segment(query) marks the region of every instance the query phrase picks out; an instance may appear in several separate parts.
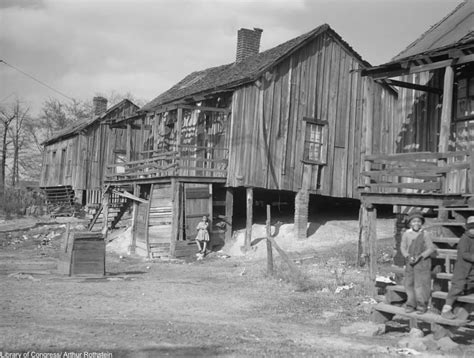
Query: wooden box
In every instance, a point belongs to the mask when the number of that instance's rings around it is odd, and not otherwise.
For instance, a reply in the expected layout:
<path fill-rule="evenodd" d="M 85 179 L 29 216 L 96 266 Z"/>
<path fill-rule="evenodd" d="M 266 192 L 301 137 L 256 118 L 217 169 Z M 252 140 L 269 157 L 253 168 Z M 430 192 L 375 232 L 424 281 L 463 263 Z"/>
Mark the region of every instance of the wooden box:
<path fill-rule="evenodd" d="M 105 241 L 101 233 L 81 232 L 75 232 L 74 236 L 71 261 L 71 275 L 105 276 Z"/>

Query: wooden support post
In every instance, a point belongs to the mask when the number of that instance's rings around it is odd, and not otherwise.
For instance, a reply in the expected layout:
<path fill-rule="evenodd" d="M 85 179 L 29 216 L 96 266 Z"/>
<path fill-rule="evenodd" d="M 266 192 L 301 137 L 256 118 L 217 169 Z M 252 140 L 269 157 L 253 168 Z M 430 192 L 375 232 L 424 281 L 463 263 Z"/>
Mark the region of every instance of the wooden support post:
<path fill-rule="evenodd" d="M 367 209 L 368 229 L 368 233 L 367 237 L 368 241 L 368 264 L 369 294 L 376 295 L 375 283 L 377 268 L 377 249 L 376 220 L 377 216 L 376 209 L 373 207 Z"/>
<path fill-rule="evenodd" d="M 371 78 L 366 77 L 365 84 L 365 93 L 364 110 L 365 116 L 364 120 L 365 128 L 365 155 L 372 155 L 373 127 L 373 82 Z M 365 160 L 364 165 L 365 171 L 370 171 L 371 167 L 371 162 Z M 370 178 L 365 176 L 366 191 L 368 189 L 368 185 L 370 182 Z"/>
<path fill-rule="evenodd" d="M 272 276 L 273 274 L 273 258 L 272 247 L 272 243 L 269 238 L 271 238 L 271 206 L 267 204 L 266 209 L 267 214 L 266 227 L 266 235 L 267 241 L 266 239 L 267 255 L 267 275 Z"/>
<path fill-rule="evenodd" d="M 294 223 L 295 231 L 297 239 L 306 239 L 307 235 L 308 218 L 309 204 L 309 199 L 310 197 L 309 190 L 311 186 L 312 166 L 311 165 L 303 164 L 302 180 L 301 187 L 300 191 L 296 194 L 295 199 L 295 212 Z"/>
<path fill-rule="evenodd" d="M 454 81 L 454 71 L 452 65 L 445 68 L 442 109 L 441 115 L 440 132 L 438 150 L 439 152 L 444 153 L 448 151 L 449 145 L 449 140 L 451 124 L 452 114 L 453 87 Z"/>
<path fill-rule="evenodd" d="M 153 258 L 152 256 L 149 239 L 149 227 L 150 211 L 152 203 L 154 184 L 150 184 L 150 190 L 148 198 L 148 202 L 144 205 L 146 205 L 145 227 L 145 242 L 147 253 L 147 257 L 149 258 Z"/>
<path fill-rule="evenodd" d="M 132 159 L 132 148 L 131 150 L 132 144 L 132 127 L 130 123 L 127 124 L 126 139 L 126 159 L 127 161 L 131 161 Z"/>
<path fill-rule="evenodd" d="M 210 241 L 208 242 L 207 249 L 208 250 L 212 251 L 213 243 L 212 230 L 213 232 L 213 219 L 214 215 L 213 206 L 213 185 L 209 183 L 208 188 L 209 197 L 208 204 L 208 230 L 210 238 L 209 237 Z M 215 243 L 215 239 L 214 237 L 214 241 Z"/>
<path fill-rule="evenodd" d="M 110 191 L 106 190 L 103 195 L 102 201 L 103 211 L 102 210 L 103 218 L 103 224 L 102 233 L 105 239 L 107 238 L 108 228 L 108 213 L 110 197 Z"/>
<path fill-rule="evenodd" d="M 403 267 L 405 264 L 405 260 L 400 250 L 401 242 L 402 232 L 404 228 L 405 224 L 404 218 L 404 214 L 398 213 L 397 212 L 396 217 L 394 232 L 394 251 L 395 249 L 394 258 L 394 264 L 398 266 Z"/>
<path fill-rule="evenodd" d="M 228 187 L 230 188 L 226 188 L 225 212 L 226 222 L 225 242 L 228 242 L 232 237 L 232 229 L 233 207 L 233 188 Z"/>
<path fill-rule="evenodd" d="M 182 108 L 178 108 L 177 111 L 177 125 L 176 132 L 176 150 L 179 151 L 179 147 L 181 143 L 182 130 L 183 114 L 183 110 Z"/>
<path fill-rule="evenodd" d="M 452 110 L 453 91 L 454 79 L 454 71 L 452 66 L 447 66 L 445 70 L 443 92 L 443 98 L 441 115 L 439 140 L 438 147 L 438 151 L 443 154 L 449 150 L 449 139 L 451 130 Z M 446 173 L 441 178 L 441 192 L 447 192 L 446 181 Z M 438 166 L 444 166 L 447 164 L 446 159 L 442 159 L 438 161 Z"/>
<path fill-rule="evenodd" d="M 469 151 L 470 149 L 469 156 L 469 164 L 470 164 L 468 172 L 469 172 L 469 186 L 468 193 L 474 193 L 474 145 L 470 144 L 472 143 L 470 141 Z"/>
<path fill-rule="evenodd" d="M 365 263 L 365 257 L 366 253 L 365 246 L 366 239 L 365 237 L 367 234 L 367 211 L 363 203 L 360 207 L 359 214 L 359 232 L 358 243 L 357 264 L 362 267 Z"/>
<path fill-rule="evenodd" d="M 131 236 L 132 234 L 130 248 L 130 253 L 135 253 L 136 247 L 136 223 L 138 211 L 138 202 L 134 200 L 132 205 L 132 223 Z M 140 195 L 140 188 L 138 184 L 134 184 L 133 187 L 133 195 L 137 197 L 141 196 Z"/>
<path fill-rule="evenodd" d="M 309 198 L 309 193 L 306 189 L 302 189 L 295 195 L 295 215 L 294 222 L 296 238 L 300 240 L 306 239 L 307 233 L 308 216 Z"/>
<path fill-rule="evenodd" d="M 176 247 L 177 240 L 179 235 L 180 210 L 179 189 L 179 183 L 176 179 L 172 179 L 171 183 L 172 193 L 172 227 L 170 241 L 170 257 L 175 257 Z"/>
<path fill-rule="evenodd" d="M 302 276 L 302 273 L 288 256 L 285 251 L 284 252 L 276 242 L 274 238 L 270 236 L 266 239 L 271 242 L 272 246 L 273 247 L 274 247 L 279 254 L 280 256 L 285 262 L 288 266 L 290 270 L 291 274 L 294 279 L 297 279 Z"/>
<path fill-rule="evenodd" d="M 73 235 L 70 231 L 70 223 L 67 223 L 65 235 L 62 240 L 59 254 L 59 258 L 57 268 L 58 273 L 70 276 L 71 272 L 72 247 L 72 242 L 71 238 Z"/>
<path fill-rule="evenodd" d="M 253 188 L 247 188 L 246 191 L 246 224 L 245 243 L 244 248 L 245 250 L 249 250 L 251 246 L 252 231 L 253 215 Z"/>

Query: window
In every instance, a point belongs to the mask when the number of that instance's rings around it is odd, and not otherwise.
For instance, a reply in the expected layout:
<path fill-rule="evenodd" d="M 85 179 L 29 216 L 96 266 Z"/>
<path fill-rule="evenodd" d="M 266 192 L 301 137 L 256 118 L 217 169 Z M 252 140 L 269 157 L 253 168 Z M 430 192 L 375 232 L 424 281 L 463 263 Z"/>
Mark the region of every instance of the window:
<path fill-rule="evenodd" d="M 327 122 L 319 120 L 312 118 L 308 118 L 304 117 L 303 119 L 306 123 L 305 134 L 304 148 L 303 157 L 303 161 L 312 164 L 325 164 L 326 160 L 326 146 L 327 126 Z"/>
<path fill-rule="evenodd" d="M 116 151 L 115 154 L 115 164 L 125 164 L 123 165 L 117 165 L 115 168 L 115 172 L 118 173 L 125 173 L 125 167 L 126 159 L 126 155 L 118 151 Z"/>
<path fill-rule="evenodd" d="M 461 74 L 457 81 L 456 102 L 456 119 L 459 120 L 471 119 L 474 118 L 474 73 L 472 69 L 469 72 Z"/>

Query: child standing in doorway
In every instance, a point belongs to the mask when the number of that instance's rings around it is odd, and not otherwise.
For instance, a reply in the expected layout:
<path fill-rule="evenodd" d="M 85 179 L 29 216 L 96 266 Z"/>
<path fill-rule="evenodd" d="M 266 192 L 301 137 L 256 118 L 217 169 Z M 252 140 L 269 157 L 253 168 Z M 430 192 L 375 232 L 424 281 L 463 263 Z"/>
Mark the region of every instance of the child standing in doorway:
<path fill-rule="evenodd" d="M 402 236 L 401 245 L 400 249 L 406 263 L 404 283 L 407 295 L 406 312 L 410 313 L 416 310 L 418 314 L 422 314 L 426 312 L 428 303 L 431 293 L 431 255 L 436 249 L 429 235 L 423 228 L 425 221 L 423 214 L 419 211 L 415 211 L 408 216 L 407 223 L 409 227 Z"/>
<path fill-rule="evenodd" d="M 210 239 L 209 236 L 208 228 L 209 224 L 208 221 L 207 216 L 203 216 L 202 220 L 199 222 L 196 228 L 197 230 L 196 243 L 198 247 L 199 251 L 197 255 L 199 259 L 205 256 L 207 252 L 207 245 Z"/>

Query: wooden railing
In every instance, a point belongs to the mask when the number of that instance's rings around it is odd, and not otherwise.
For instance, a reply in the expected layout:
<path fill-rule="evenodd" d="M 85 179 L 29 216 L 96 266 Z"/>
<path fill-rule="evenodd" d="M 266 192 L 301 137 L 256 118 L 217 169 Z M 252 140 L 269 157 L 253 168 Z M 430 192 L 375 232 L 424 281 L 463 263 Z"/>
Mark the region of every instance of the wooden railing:
<path fill-rule="evenodd" d="M 178 176 L 183 177 L 220 177 L 225 178 L 227 174 L 227 162 L 228 150 L 224 148 L 219 148 L 203 147 L 188 145 L 181 145 L 174 151 L 163 152 L 157 151 L 146 151 L 141 154 L 147 158 L 145 159 L 110 165 L 107 166 L 106 181 L 132 180 L 145 178 Z"/>
<path fill-rule="evenodd" d="M 369 192 L 384 193 L 431 193 L 448 194 L 471 193 L 473 188 L 473 177 L 471 167 L 473 157 L 469 151 L 458 151 L 445 153 L 425 152 L 403 153 L 388 155 L 369 155 L 364 157 L 366 171 L 361 172 L 365 177 L 365 191 Z"/>

